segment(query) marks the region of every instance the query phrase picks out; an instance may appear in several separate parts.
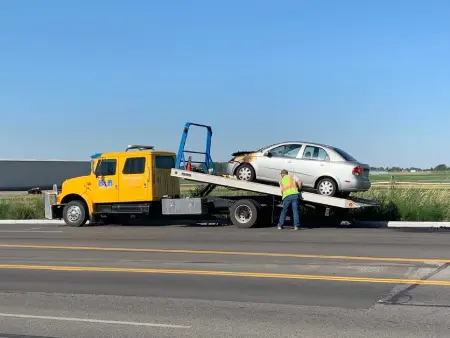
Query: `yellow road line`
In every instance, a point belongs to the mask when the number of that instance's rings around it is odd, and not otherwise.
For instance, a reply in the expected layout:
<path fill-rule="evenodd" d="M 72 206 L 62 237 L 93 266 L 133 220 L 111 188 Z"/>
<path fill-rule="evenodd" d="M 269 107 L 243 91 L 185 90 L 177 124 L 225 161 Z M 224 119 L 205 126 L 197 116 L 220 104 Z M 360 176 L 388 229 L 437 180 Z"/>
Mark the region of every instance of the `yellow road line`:
<path fill-rule="evenodd" d="M 40 265 L 17 265 L 1 264 L 0 269 L 40 270 L 65 271 L 103 272 L 133 273 L 156 274 L 202 275 L 205 276 L 224 276 L 239 277 L 262 278 L 287 279 L 308 280 L 340 281 L 347 282 L 379 283 L 400 284 L 414 284 L 427 285 L 450 286 L 450 281 L 440 280 L 425 280 L 407 279 L 385 278 L 352 277 L 342 276 L 311 275 L 295 274 L 270 273 L 252 272 L 221 271 L 207 270 L 162 269 L 140 268 L 101 267 L 79 266 L 62 266 Z"/>
<path fill-rule="evenodd" d="M 391 257 L 352 256 L 334 255 L 301 254 L 287 253 L 274 253 L 252 252 L 221 251 L 209 250 L 168 249 L 136 248 L 106 247 L 72 246 L 38 245 L 4 244 L 0 244 L 0 249 L 41 249 L 64 250 L 95 251 L 129 252 L 158 253 L 191 254 L 231 255 L 242 256 L 278 257 L 293 258 L 303 258 L 352 260 L 397 262 L 450 263 L 450 259 L 434 258 L 413 258 Z"/>

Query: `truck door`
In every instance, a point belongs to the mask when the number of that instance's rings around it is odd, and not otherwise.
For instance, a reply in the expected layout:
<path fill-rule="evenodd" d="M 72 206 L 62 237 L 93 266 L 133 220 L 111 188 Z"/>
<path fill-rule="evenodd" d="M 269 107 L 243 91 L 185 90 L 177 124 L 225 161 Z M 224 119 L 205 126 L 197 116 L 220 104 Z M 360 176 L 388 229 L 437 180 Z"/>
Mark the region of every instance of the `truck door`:
<path fill-rule="evenodd" d="M 123 168 L 119 176 L 119 202 L 140 202 L 149 200 L 148 194 L 150 182 L 148 156 L 137 156 L 135 157 L 122 157 L 120 163 L 120 167 Z"/>
<path fill-rule="evenodd" d="M 105 159 L 100 159 L 97 164 L 97 166 L 95 171 L 96 181 L 93 188 L 93 197 L 94 203 L 116 203 L 118 200 L 118 174 L 117 166 L 118 158 L 107 158 Z"/>

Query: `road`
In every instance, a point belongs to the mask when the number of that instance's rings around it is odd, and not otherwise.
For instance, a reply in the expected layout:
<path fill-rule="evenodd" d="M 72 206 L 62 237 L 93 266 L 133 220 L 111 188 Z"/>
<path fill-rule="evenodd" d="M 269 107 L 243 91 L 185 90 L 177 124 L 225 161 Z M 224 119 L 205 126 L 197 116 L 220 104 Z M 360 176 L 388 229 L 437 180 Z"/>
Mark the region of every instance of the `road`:
<path fill-rule="evenodd" d="M 449 249 L 450 231 L 395 229 L 341 229 L 327 228 L 298 231 L 269 229 L 239 229 L 217 226 L 100 226 L 80 228 L 36 224 L 32 225 L 0 225 L 0 287 L 2 299 L 0 306 L 0 337 L 338 337 L 447 337 L 450 324 L 450 254 Z"/>

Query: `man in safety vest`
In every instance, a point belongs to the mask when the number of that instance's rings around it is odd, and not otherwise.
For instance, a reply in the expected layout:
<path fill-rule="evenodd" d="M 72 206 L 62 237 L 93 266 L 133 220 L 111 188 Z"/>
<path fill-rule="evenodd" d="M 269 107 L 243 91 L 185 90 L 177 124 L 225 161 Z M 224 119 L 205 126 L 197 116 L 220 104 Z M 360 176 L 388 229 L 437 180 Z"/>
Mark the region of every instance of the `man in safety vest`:
<path fill-rule="evenodd" d="M 294 229 L 298 231 L 300 227 L 299 216 L 299 200 L 300 196 L 299 189 L 301 189 L 302 183 L 295 175 L 289 175 L 287 170 L 284 169 L 280 172 L 281 176 L 280 185 L 282 194 L 283 208 L 279 220 L 278 225 L 278 229 L 283 229 L 285 220 L 286 214 L 290 206 L 292 205 L 293 214 L 294 220 Z"/>

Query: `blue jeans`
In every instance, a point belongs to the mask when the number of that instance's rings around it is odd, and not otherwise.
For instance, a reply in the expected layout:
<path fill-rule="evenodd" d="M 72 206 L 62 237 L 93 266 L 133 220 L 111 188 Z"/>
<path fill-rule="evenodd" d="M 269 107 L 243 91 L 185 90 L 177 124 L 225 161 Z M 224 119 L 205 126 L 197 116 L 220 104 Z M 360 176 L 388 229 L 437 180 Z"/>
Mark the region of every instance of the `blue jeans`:
<path fill-rule="evenodd" d="M 283 201 L 283 207 L 279 220 L 278 225 L 283 226 L 285 221 L 286 214 L 290 206 L 292 205 L 294 222 L 294 227 L 298 227 L 300 226 L 299 215 L 299 195 L 297 194 L 295 195 L 291 195 L 286 197 Z"/>

